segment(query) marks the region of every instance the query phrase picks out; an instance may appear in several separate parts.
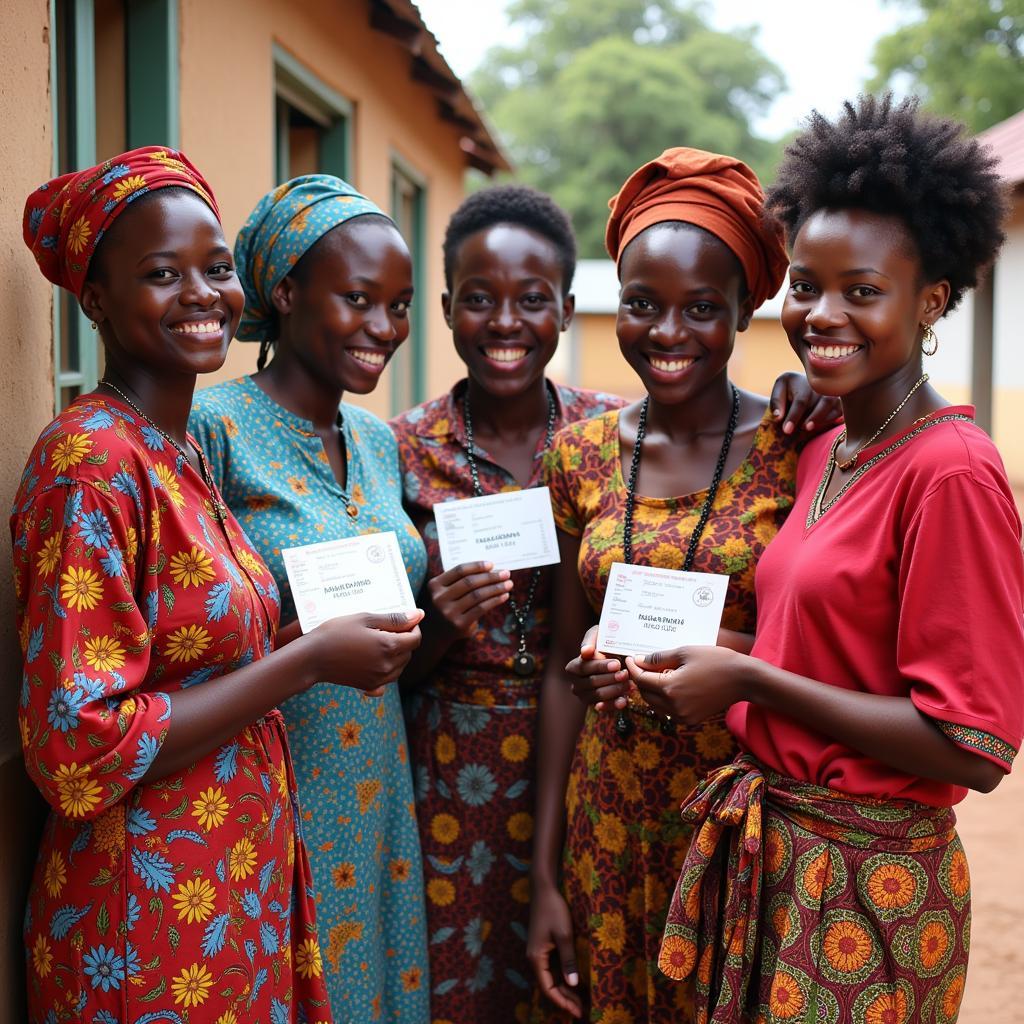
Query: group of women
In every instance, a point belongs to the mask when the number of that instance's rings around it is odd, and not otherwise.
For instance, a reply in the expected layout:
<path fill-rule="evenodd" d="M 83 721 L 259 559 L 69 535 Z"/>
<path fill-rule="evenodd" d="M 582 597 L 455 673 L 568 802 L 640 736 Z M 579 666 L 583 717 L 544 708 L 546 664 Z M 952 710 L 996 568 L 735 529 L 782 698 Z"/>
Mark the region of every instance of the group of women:
<path fill-rule="evenodd" d="M 912 104 L 862 98 L 833 123 L 816 114 L 787 153 L 769 196 L 740 160 L 678 147 L 636 170 L 612 201 L 606 241 L 622 283 L 617 329 L 622 355 L 646 391 L 638 404 L 550 382 L 544 372 L 572 316 L 575 245 L 567 216 L 545 195 L 508 185 L 476 192 L 455 212 L 445 236 L 443 308 L 466 379 L 387 426 L 343 397 L 369 393 L 408 332 L 413 268 L 395 223 L 344 181 L 320 174 L 293 179 L 264 196 L 229 249 L 210 186 L 182 154 L 150 146 L 44 184 L 27 200 L 24 235 L 46 277 L 75 293 L 106 349 L 104 379 L 41 432 L 11 513 L 18 620 L 25 661 L 19 720 L 28 771 L 51 805 L 24 921 L 31 1022 L 547 1022 L 953 1022 L 963 993 L 969 934 L 969 878 L 951 807 L 971 789 L 989 791 L 1009 769 L 1024 730 L 1024 576 L 1020 524 L 1001 462 L 989 438 L 930 387 L 922 363 L 937 343 L 934 328 L 997 255 L 1005 204 L 989 157 L 953 123 L 923 117 Z M 600 654 L 594 629 L 613 562 L 728 574 L 730 586 L 718 644 L 621 659 Z M 393 530 L 422 611 L 336 618 L 302 635 L 284 573 L 282 548 Z M 432 507 L 442 501 L 544 484 L 551 489 L 560 565 L 511 573 L 486 562 L 442 570 Z M 790 266 L 782 323 L 807 375 L 782 377 L 770 401 L 734 387 L 727 372 L 735 340 Z M 260 343 L 257 373 L 193 393 L 198 375 L 220 367 L 231 337 Z"/>

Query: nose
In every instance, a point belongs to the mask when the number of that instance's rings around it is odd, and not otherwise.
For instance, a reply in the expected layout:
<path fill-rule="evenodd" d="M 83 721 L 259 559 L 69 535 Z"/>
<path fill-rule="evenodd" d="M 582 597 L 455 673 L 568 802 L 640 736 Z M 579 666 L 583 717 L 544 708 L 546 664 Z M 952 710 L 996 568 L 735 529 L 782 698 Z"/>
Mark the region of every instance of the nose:
<path fill-rule="evenodd" d="M 364 331 L 375 340 L 382 342 L 392 342 L 398 337 L 398 330 L 392 318 L 388 314 L 388 310 L 381 306 L 376 306 L 368 312 L 364 324 Z"/>
<path fill-rule="evenodd" d="M 213 288 L 203 272 L 197 271 L 185 274 L 180 293 L 180 300 L 183 305 L 196 305 L 204 308 L 212 305 L 218 300 L 218 291 Z"/>
<path fill-rule="evenodd" d="M 846 321 L 846 314 L 838 297 L 826 292 L 821 292 L 810 306 L 805 315 L 805 322 L 810 327 L 822 330 L 842 326 Z"/>
<path fill-rule="evenodd" d="M 668 310 L 656 323 L 652 324 L 648 332 L 649 339 L 661 347 L 668 348 L 673 348 L 686 341 L 688 336 L 681 314 Z"/>
<path fill-rule="evenodd" d="M 488 321 L 489 328 L 499 333 L 507 334 L 517 332 L 521 325 L 512 301 L 504 301 L 496 304 Z"/>

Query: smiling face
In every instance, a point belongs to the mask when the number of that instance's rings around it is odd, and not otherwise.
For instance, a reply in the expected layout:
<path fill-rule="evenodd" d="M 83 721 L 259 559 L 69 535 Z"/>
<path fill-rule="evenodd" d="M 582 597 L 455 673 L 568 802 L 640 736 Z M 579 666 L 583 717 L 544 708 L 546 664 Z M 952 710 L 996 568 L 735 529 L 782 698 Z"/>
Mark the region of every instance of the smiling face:
<path fill-rule="evenodd" d="M 389 359 L 410 334 L 408 312 L 413 296 L 412 265 L 408 249 L 396 227 L 381 218 L 359 217 L 336 227 L 323 236 L 305 256 L 297 268 L 274 288 L 272 297 L 281 321 L 280 351 L 286 349 L 312 379 L 334 390 L 363 394 L 373 392 Z"/>
<path fill-rule="evenodd" d="M 553 243 L 535 231 L 512 224 L 498 224 L 469 235 L 459 246 L 452 268 L 452 290 L 443 296 L 444 315 L 452 331 L 456 350 L 465 363 L 470 376 L 487 394 L 507 398 L 526 393 L 544 374 L 545 368 L 555 353 L 561 331 L 568 327 L 573 311 L 573 297 L 563 293 L 562 257 Z"/>
<path fill-rule="evenodd" d="M 921 263 L 912 238 L 898 217 L 853 209 L 836 211 L 820 210 L 811 215 L 797 233 L 793 247 L 789 286 L 781 318 L 791 345 L 804 366 L 810 386 L 823 395 L 845 396 L 890 380 L 901 386 L 921 373 L 921 323 L 933 323 L 942 314 L 949 296 L 948 282 L 923 283 Z"/>
<path fill-rule="evenodd" d="M 725 373 L 737 330 L 746 330 L 753 312 L 741 266 L 732 251 L 714 235 L 692 225 L 672 222 L 652 225 L 634 238 L 624 250 L 619 266 L 621 288 L 616 330 L 621 352 L 654 400 L 664 405 L 688 401 Z"/>
<path fill-rule="evenodd" d="M 150 375 L 190 375 L 214 371 L 221 366 L 244 305 L 244 297 L 220 223 L 205 202 L 191 192 L 169 188 L 146 196 L 114 222 L 101 243 L 80 300 L 87 315 L 101 326 L 109 362 L 126 368 L 141 364 Z"/>

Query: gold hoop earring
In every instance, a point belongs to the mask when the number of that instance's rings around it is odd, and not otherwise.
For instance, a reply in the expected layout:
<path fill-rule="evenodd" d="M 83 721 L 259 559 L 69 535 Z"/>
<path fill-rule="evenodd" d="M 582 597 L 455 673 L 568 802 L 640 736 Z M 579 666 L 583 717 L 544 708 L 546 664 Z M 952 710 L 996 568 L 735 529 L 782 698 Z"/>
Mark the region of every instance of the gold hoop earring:
<path fill-rule="evenodd" d="M 934 356 L 938 349 L 939 341 L 931 324 L 923 324 L 924 330 L 922 340 L 922 351 L 925 356 Z"/>

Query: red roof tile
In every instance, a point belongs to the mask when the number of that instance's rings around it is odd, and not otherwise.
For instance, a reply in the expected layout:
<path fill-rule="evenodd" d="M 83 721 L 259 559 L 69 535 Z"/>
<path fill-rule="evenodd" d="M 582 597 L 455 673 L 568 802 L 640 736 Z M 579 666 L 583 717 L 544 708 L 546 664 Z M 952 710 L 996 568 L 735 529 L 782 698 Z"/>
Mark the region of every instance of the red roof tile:
<path fill-rule="evenodd" d="M 1001 176 L 1014 186 L 1024 183 L 1024 109 L 1016 114 L 979 134 L 978 139 L 989 147 L 998 159 L 998 170 Z"/>

